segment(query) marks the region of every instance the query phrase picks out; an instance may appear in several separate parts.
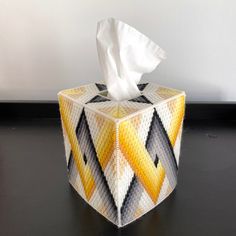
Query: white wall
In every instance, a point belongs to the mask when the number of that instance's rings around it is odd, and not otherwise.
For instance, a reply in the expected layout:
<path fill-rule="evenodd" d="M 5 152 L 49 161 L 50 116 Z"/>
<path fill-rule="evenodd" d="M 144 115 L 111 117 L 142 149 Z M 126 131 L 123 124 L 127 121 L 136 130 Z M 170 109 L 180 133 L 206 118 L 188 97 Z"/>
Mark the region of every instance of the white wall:
<path fill-rule="evenodd" d="M 228 0 L 123 0 L 116 1 L 110 0 L 0 0 L 0 100 L 55 100 L 57 92 L 62 89 L 100 80 L 102 78 L 99 68 L 95 43 L 96 21 L 111 16 L 124 21 L 145 34 L 162 47 L 168 54 L 168 59 L 161 63 L 153 73 L 145 75 L 145 79 L 169 86 L 185 90 L 189 101 L 236 101 L 236 2 Z"/>

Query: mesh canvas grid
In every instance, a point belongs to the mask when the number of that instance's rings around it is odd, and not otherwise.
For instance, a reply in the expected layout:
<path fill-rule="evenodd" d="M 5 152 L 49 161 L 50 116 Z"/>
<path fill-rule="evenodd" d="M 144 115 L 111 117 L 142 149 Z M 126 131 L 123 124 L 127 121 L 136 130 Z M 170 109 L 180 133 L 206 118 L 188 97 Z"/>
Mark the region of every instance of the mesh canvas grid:
<path fill-rule="evenodd" d="M 138 84 L 141 93 L 139 97 L 126 101 L 113 101 L 107 96 L 106 85 L 99 83 L 62 91 L 58 94 L 64 139 L 68 173 L 70 183 L 85 201 L 110 221 L 119 227 L 126 225 L 137 219 L 163 201 L 173 190 L 177 183 L 177 175 L 179 159 L 181 137 L 185 106 L 185 93 L 180 91 L 148 83 Z"/>

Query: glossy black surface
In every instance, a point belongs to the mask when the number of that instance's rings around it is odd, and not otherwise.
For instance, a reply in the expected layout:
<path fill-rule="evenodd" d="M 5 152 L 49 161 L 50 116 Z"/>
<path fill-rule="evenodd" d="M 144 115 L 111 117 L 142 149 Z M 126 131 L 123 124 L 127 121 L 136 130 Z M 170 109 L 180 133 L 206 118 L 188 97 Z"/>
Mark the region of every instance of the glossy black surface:
<path fill-rule="evenodd" d="M 236 225 L 235 221 L 236 209 L 236 122 L 205 121 L 191 122 L 186 123 L 184 130 L 177 189 L 166 201 L 137 221 L 121 229 L 118 229 L 89 207 L 68 184 L 62 135 L 58 119 L 45 119 L 35 120 L 0 121 L 0 235 L 67 235 L 120 235 L 179 235 L 183 236 L 206 235 L 236 235 Z"/>
<path fill-rule="evenodd" d="M 9 117 L 20 118 L 59 118 L 60 114 L 59 113 L 59 107 L 57 101 L 0 101 L 0 119 L 8 119 Z M 191 103 L 187 102 L 186 107 L 185 119 L 190 120 L 211 120 L 215 119 L 224 120 L 229 120 L 236 119 L 236 102 L 218 103 L 214 103 L 204 102 L 200 103 L 196 102 Z"/>

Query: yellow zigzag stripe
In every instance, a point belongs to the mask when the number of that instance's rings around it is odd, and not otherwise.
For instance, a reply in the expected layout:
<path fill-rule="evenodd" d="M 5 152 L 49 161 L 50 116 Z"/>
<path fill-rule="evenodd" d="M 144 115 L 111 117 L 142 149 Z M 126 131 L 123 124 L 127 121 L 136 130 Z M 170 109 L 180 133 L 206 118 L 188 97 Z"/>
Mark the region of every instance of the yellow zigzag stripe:
<path fill-rule="evenodd" d="M 121 149 L 132 168 L 153 201 L 156 202 L 158 195 L 159 190 L 160 192 L 160 187 L 162 176 L 160 176 L 154 164 L 142 142 L 138 139 L 137 132 L 133 126 L 130 121 L 125 121 L 120 124 L 119 129 L 119 142 Z M 160 168 L 160 164 L 158 167 Z"/>
<path fill-rule="evenodd" d="M 59 94 L 59 99 L 61 118 L 64 126 L 67 133 L 68 137 L 71 147 L 74 159 L 82 182 L 86 197 L 87 200 L 90 200 L 95 188 L 95 182 L 90 169 L 87 164 L 85 166 L 82 155 L 77 139 L 76 134 L 71 125 L 71 123 L 68 112 L 67 111 L 67 106 L 66 102 L 63 97 L 62 98 Z"/>
<path fill-rule="evenodd" d="M 167 133 L 168 133 L 169 138 L 172 145 L 172 147 L 174 147 L 179 131 L 180 130 L 184 115 L 185 109 L 185 97 L 183 96 L 181 96 L 175 99 L 174 113 L 173 111 L 172 115 L 172 118 L 170 128 Z"/>
<path fill-rule="evenodd" d="M 103 170 L 104 171 L 111 157 L 115 147 L 115 136 L 116 136 L 114 123 L 110 121 L 104 120 L 102 126 L 101 126 L 99 135 L 95 141 L 95 145 L 98 158 L 100 163 Z"/>

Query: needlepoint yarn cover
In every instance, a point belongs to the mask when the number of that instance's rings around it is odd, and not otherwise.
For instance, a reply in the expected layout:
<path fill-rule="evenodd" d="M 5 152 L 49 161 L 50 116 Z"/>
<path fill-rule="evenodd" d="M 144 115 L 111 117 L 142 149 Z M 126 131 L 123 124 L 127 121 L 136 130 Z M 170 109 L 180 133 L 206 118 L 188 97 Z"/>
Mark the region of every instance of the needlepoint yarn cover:
<path fill-rule="evenodd" d="M 164 87 L 150 83 L 143 83 L 138 85 L 141 95 L 133 99 L 122 101 L 111 100 L 107 95 L 106 85 L 102 83 L 96 83 L 62 91 L 58 94 L 63 131 L 69 182 L 84 200 L 107 219 L 119 227 L 129 224 L 151 210 L 165 199 L 173 190 L 177 183 L 177 177 L 182 129 L 185 106 L 185 93 L 181 91 Z"/>

